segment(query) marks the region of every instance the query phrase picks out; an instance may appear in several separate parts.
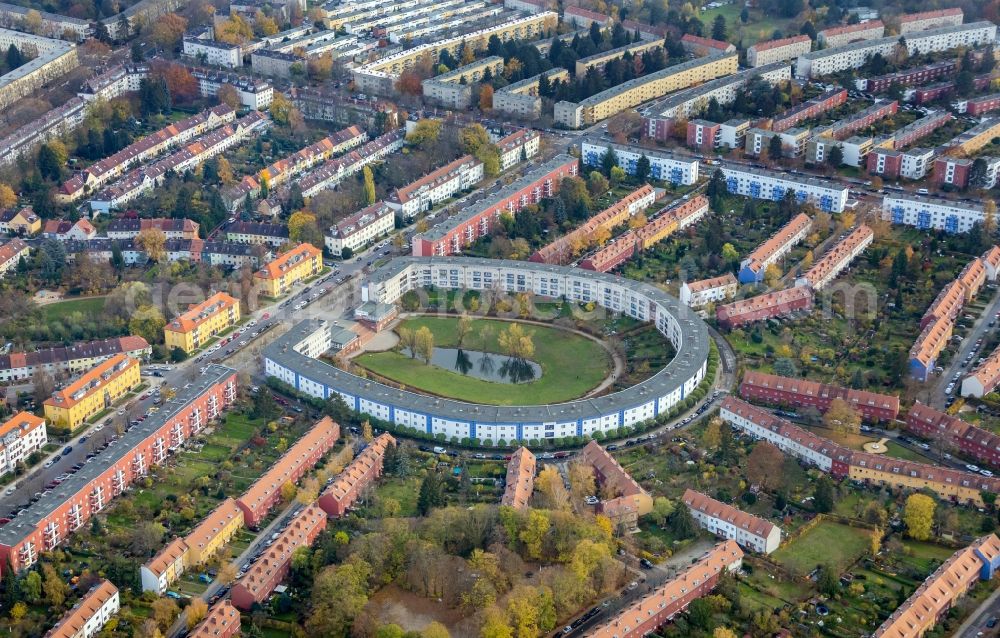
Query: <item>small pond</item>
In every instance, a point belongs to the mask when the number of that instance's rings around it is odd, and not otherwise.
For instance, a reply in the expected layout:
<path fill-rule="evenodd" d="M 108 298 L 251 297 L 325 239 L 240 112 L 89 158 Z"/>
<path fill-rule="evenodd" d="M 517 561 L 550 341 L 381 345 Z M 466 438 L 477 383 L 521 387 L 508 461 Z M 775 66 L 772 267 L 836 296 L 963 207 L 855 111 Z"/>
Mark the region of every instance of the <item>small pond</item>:
<path fill-rule="evenodd" d="M 524 383 L 533 381 L 542 376 L 542 368 L 538 363 L 528 360 L 517 359 L 504 355 L 464 349 L 434 347 L 430 364 L 461 374 L 487 381 L 502 383 Z M 402 354 L 410 356 L 409 349 L 403 349 Z"/>

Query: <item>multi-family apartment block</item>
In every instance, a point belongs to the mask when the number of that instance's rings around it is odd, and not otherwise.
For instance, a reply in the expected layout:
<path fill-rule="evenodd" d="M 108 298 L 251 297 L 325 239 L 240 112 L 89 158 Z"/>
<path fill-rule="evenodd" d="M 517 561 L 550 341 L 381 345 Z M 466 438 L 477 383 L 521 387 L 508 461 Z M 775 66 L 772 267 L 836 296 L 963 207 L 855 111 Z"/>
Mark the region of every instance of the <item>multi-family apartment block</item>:
<path fill-rule="evenodd" d="M 175 538 L 166 545 L 154 556 L 140 567 L 140 581 L 143 592 L 150 591 L 160 595 L 165 594 L 168 588 L 182 576 L 186 569 L 186 554 L 188 550 L 186 543 L 182 538 Z"/>
<path fill-rule="evenodd" d="M 914 32 L 950 26 L 958 26 L 963 24 L 964 12 L 960 7 L 943 9 L 902 15 L 899 19 L 899 33 L 904 36 Z"/>
<path fill-rule="evenodd" d="M 728 300 L 735 297 L 739 284 L 735 276 L 730 272 L 720 276 L 697 281 L 685 282 L 681 285 L 679 296 L 682 303 L 694 308 L 699 308 L 709 304 Z"/>
<path fill-rule="evenodd" d="M 746 50 L 747 64 L 751 67 L 758 67 L 779 62 L 785 62 L 796 58 L 800 55 L 810 52 L 812 45 L 811 39 L 805 34 L 791 37 L 755 43 Z"/>
<path fill-rule="evenodd" d="M 916 402 L 907 414 L 905 429 L 925 439 L 941 443 L 945 449 L 952 449 L 985 464 L 996 467 L 1000 465 L 1000 435 L 978 427 L 957 417 L 952 416 Z M 986 373 L 990 375 L 996 375 L 995 368 Z"/>
<path fill-rule="evenodd" d="M 204 565 L 217 555 L 222 548 L 232 539 L 239 530 L 243 528 L 245 522 L 243 513 L 239 506 L 233 498 L 228 498 L 221 503 L 184 537 L 187 550 L 185 557 L 185 564 L 189 567 Z"/>
<path fill-rule="evenodd" d="M 439 75 L 422 81 L 423 94 L 427 99 L 444 107 L 455 109 L 465 109 L 471 105 L 473 96 L 472 88 L 486 77 L 497 77 L 502 74 L 504 66 L 504 59 L 499 56 L 490 56 Z"/>
<path fill-rule="evenodd" d="M 958 70 L 958 63 L 954 60 L 947 60 L 871 78 L 860 78 L 855 81 L 855 85 L 859 90 L 871 93 L 879 93 L 887 91 L 894 85 L 902 87 L 918 84 L 923 84 L 938 78 L 950 76 Z"/>
<path fill-rule="evenodd" d="M 805 287 L 798 286 L 789 289 L 776 291 L 759 295 L 716 307 L 716 318 L 720 325 L 728 329 L 735 329 L 754 322 L 785 317 L 798 312 L 809 311 L 813 308 L 813 294 L 811 290 Z"/>
<path fill-rule="evenodd" d="M 577 103 L 561 101 L 554 106 L 554 118 L 557 123 L 568 128 L 578 128 L 595 124 L 624 110 L 675 91 L 736 73 L 738 66 L 738 56 L 734 53 L 687 61 L 629 81 L 591 96 Z"/>
<path fill-rule="evenodd" d="M 493 109 L 512 116 L 529 119 L 536 119 L 541 116 L 542 99 L 539 93 L 539 86 L 543 76 L 550 86 L 558 82 L 568 82 L 570 77 L 569 72 L 562 68 L 555 68 L 496 90 L 493 99 Z"/>
<path fill-rule="evenodd" d="M 729 193 L 760 199 L 779 201 L 790 191 L 794 193 L 798 202 L 812 201 L 823 211 L 835 213 L 844 212 L 847 203 L 849 188 L 833 182 L 799 175 L 792 175 L 739 164 L 719 163 L 717 170 L 721 170 Z"/>
<path fill-rule="evenodd" d="M 395 440 L 389 433 L 383 433 L 369 443 L 334 480 L 322 493 L 316 503 L 329 517 L 336 518 L 344 516 L 349 509 L 382 474 L 385 455 L 389 447 L 397 445 Z"/>
<path fill-rule="evenodd" d="M 286 224 L 278 223 L 244 222 L 239 220 L 226 224 L 223 229 L 226 241 L 258 245 L 265 244 L 277 248 L 289 242 L 288 228 Z"/>
<path fill-rule="evenodd" d="M 779 131 L 756 128 L 750 128 L 745 135 L 744 150 L 747 155 L 759 156 L 766 152 L 770 154 L 770 144 L 772 138 L 777 137 L 781 143 L 781 155 L 769 159 L 777 160 L 783 157 L 798 157 L 804 153 L 811 134 L 810 129 L 800 128 L 789 128 Z"/>
<path fill-rule="evenodd" d="M 435 170 L 406 186 L 396 189 L 386 202 L 392 208 L 397 211 L 403 219 L 411 219 L 421 212 L 429 210 L 441 202 L 475 185 L 483 179 L 483 164 L 470 155 L 465 155 Z"/>
<path fill-rule="evenodd" d="M 232 69 L 242 68 L 243 62 L 243 48 L 239 45 L 215 40 L 210 37 L 199 37 L 187 34 L 183 37 L 182 48 L 182 53 L 185 57 L 190 58 L 204 64 Z"/>
<path fill-rule="evenodd" d="M 901 606 L 896 609 L 872 634 L 872 638 L 908 638 L 926 635 L 968 591 L 978 581 L 990 581 L 1000 566 L 1000 539 L 993 533 L 975 540 L 971 545 L 957 551 L 936 569 Z"/>
<path fill-rule="evenodd" d="M 91 638 L 99 633 L 108 622 L 120 609 L 119 591 L 108 579 L 102 579 L 88 591 L 74 607 L 65 613 L 56 625 L 45 634 L 45 638 Z"/>
<path fill-rule="evenodd" d="M 602 27 L 607 27 L 611 25 L 613 21 L 613 17 L 597 12 L 593 11 L 577 6 L 569 6 L 564 9 L 563 21 L 572 25 L 580 29 L 589 29 L 592 23 L 596 23 Z"/>
<path fill-rule="evenodd" d="M 537 131 L 530 129 L 519 129 L 503 137 L 496 142 L 496 146 L 500 154 L 500 171 L 505 171 L 521 162 L 537 155 L 540 147 L 541 136 Z"/>
<path fill-rule="evenodd" d="M 1000 117 L 985 117 L 981 122 L 957 136 L 945 145 L 946 150 L 953 151 L 959 156 L 971 156 L 984 147 L 992 143 L 993 139 L 1000 135 Z"/>
<path fill-rule="evenodd" d="M 914 180 L 922 179 L 931 168 L 935 153 L 932 149 L 918 148 L 902 151 L 884 148 L 873 148 L 866 158 L 867 169 L 870 174 L 883 176 L 887 178 L 894 179 L 901 177 Z"/>
<path fill-rule="evenodd" d="M 829 250 L 805 273 L 800 277 L 796 279 L 796 285 L 807 285 L 815 291 L 819 291 L 832 281 L 874 241 L 874 233 L 871 228 L 863 224 L 852 231 Z"/>
<path fill-rule="evenodd" d="M 613 60 L 621 59 L 627 55 L 641 57 L 643 53 L 662 48 L 662 39 L 637 42 L 578 59 L 575 64 L 575 77 L 583 78 L 591 68 L 602 73 L 607 64 Z"/>
<path fill-rule="evenodd" d="M 825 48 L 832 48 L 842 46 L 857 41 L 878 39 L 883 37 L 885 29 L 884 24 L 879 20 L 875 20 L 851 25 L 846 25 L 823 30 L 817 33 L 817 42 Z"/>
<path fill-rule="evenodd" d="M 658 149 L 649 149 L 637 146 L 619 144 L 597 137 L 587 137 L 580 142 L 581 160 L 585 166 L 600 166 L 603 156 L 609 152 L 613 152 L 620 167 L 629 175 L 635 175 L 641 158 L 645 156 L 649 162 L 649 178 L 666 181 L 676 185 L 691 185 L 697 182 L 699 175 L 699 164 L 696 158 Z"/>
<path fill-rule="evenodd" d="M 44 372 L 54 377 L 60 377 L 64 375 L 79 375 L 117 354 L 124 354 L 133 359 L 144 360 L 151 355 L 152 347 L 143 337 L 129 336 L 80 343 L 69 346 L 52 348 L 34 351 L 16 352 L 0 356 L 0 383 L 9 383 L 29 379 L 39 372 Z"/>
<path fill-rule="evenodd" d="M 500 189 L 490 201 L 485 201 L 460 211 L 425 233 L 415 235 L 412 241 L 413 256 L 442 256 L 457 253 L 480 237 L 489 235 L 503 213 L 515 214 L 528 204 L 534 204 L 557 193 L 562 178 L 577 175 L 579 160 L 569 155 L 558 155 L 539 167 Z"/>
<path fill-rule="evenodd" d="M 974 224 L 983 222 L 983 209 L 981 204 L 963 201 L 957 201 L 906 193 L 887 194 L 883 197 L 882 208 L 882 218 L 895 224 L 902 224 L 924 229 L 943 230 L 950 233 L 967 232 Z"/>
<path fill-rule="evenodd" d="M 217 292 L 199 304 L 192 304 L 187 311 L 171 320 L 164 328 L 166 346 L 171 349 L 179 348 L 188 354 L 200 348 L 216 335 L 237 324 L 241 317 L 239 300 L 223 292 Z"/>
<path fill-rule="evenodd" d="M 210 365 L 188 383 L 178 388 L 175 397 L 161 406 L 161 410 L 130 430 L 114 445 L 97 454 L 85 467 L 31 505 L 0 530 L 0 558 L 16 572 L 36 563 L 41 552 L 51 550 L 62 543 L 70 534 L 84 526 L 91 517 L 102 510 L 133 483 L 148 474 L 152 466 L 162 464 L 171 452 L 202 430 L 236 400 L 236 371 L 222 366 Z"/>
<path fill-rule="evenodd" d="M 231 591 L 231 599 L 234 606 L 242 610 L 250 611 L 256 604 L 264 603 L 277 586 L 284 580 L 290 570 L 294 552 L 301 547 L 309 547 L 327 526 L 327 515 L 318 505 L 309 505 L 293 518 L 270 547 L 253 564 L 248 572 L 235 583 Z"/>
<path fill-rule="evenodd" d="M 527 448 L 522 446 L 513 453 L 507 465 L 505 484 L 505 489 L 500 502 L 501 506 L 506 506 L 520 510 L 527 507 L 533 492 L 533 488 L 537 464 L 535 455 L 530 452 Z"/>
<path fill-rule="evenodd" d="M 713 590 L 723 572 L 731 572 L 741 569 L 744 553 L 734 541 L 728 540 L 719 544 L 673 578 L 640 597 L 614 616 L 583 632 L 583 638 L 640 638 L 649 635 L 687 609 L 691 602 L 704 596 Z"/>
<path fill-rule="evenodd" d="M 688 508 L 692 516 L 699 526 L 716 535 L 736 542 L 739 546 L 761 554 L 769 554 L 779 548 L 781 538 L 781 531 L 779 527 L 766 520 L 740 510 L 733 506 L 714 499 L 709 496 L 691 489 L 687 489 L 681 499 Z"/>
<path fill-rule="evenodd" d="M 634 528 L 638 519 L 652 511 L 652 498 L 621 466 L 610 454 L 595 441 L 591 441 L 580 453 L 580 461 L 593 469 L 599 487 L 615 496 L 599 501 L 598 512 L 608 517 L 616 525 Z"/>
<path fill-rule="evenodd" d="M 741 283 L 755 283 L 763 281 L 767 267 L 779 260 L 807 236 L 812 226 L 812 219 L 803 213 L 799 213 L 768 239 L 750 253 L 740 264 L 739 279 Z"/>
<path fill-rule="evenodd" d="M 287 483 L 295 483 L 308 471 L 334 446 L 340 435 L 340 426 L 327 416 L 319 421 L 290 448 L 237 500 L 237 504 L 243 512 L 246 526 L 255 529 L 281 498 L 281 488 Z"/>
<path fill-rule="evenodd" d="M 142 231 L 153 230 L 162 232 L 166 239 L 198 239 L 199 224 L 189 219 L 167 218 L 120 218 L 111 221 L 105 229 L 106 236 L 110 239 L 135 239 Z"/>
<path fill-rule="evenodd" d="M 6 29 L 0 29 L 0 46 L 5 51 L 13 47 L 28 57 L 32 58 L 30 62 L 12 70 L 0 77 L 0 108 L 5 108 L 38 89 L 50 81 L 60 77 L 77 67 L 79 63 L 76 44 L 62 40 Z"/>
<path fill-rule="evenodd" d="M 325 237 L 325 244 L 332 255 L 340 257 L 345 254 L 345 249 L 354 255 L 374 242 L 379 238 L 385 236 L 395 228 L 395 214 L 393 209 L 386 203 L 379 201 L 342 220 L 330 228 Z"/>
<path fill-rule="evenodd" d="M 774 405 L 801 408 L 814 408 L 824 414 L 834 399 L 842 399 L 864 419 L 873 422 L 892 422 L 899 414 L 899 399 L 895 396 L 858 390 L 801 379 L 797 379 L 753 371 L 746 371 L 739 387 L 740 395 L 749 400 L 763 402 Z"/>
<path fill-rule="evenodd" d="M 14 415 L 0 426 L 0 475 L 15 471 L 18 464 L 24 461 L 33 453 L 41 449 L 47 442 L 47 431 L 44 419 L 27 412 L 20 412 Z"/>
<path fill-rule="evenodd" d="M 318 274 L 322 271 L 322 251 L 311 244 L 303 243 L 285 252 L 266 264 L 254 274 L 256 284 L 261 293 L 269 297 L 276 298 L 288 293 L 295 284 Z"/>
<path fill-rule="evenodd" d="M 118 400 L 141 383 L 139 362 L 123 354 L 117 354 L 99 364 L 62 389 L 54 391 L 52 396 L 44 402 L 45 417 L 53 425 L 72 430 L 82 424 L 84 420 L 110 407 Z"/>

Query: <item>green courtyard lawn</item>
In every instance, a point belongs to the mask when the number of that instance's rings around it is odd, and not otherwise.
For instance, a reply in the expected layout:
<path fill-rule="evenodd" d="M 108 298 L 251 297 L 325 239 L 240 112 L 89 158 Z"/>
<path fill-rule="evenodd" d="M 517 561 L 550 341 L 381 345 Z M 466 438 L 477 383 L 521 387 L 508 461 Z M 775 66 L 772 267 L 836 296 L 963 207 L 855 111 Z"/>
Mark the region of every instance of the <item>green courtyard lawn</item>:
<path fill-rule="evenodd" d="M 363 354 L 353 360 L 359 366 L 411 388 L 442 396 L 494 405 L 525 405 L 559 403 L 580 397 L 601 383 L 610 373 L 612 362 L 606 350 L 591 339 L 557 328 L 525 323 L 525 331 L 534 336 L 535 354 L 530 358 L 542 367 L 542 377 L 530 382 L 510 384 L 486 381 L 431 365 L 394 351 Z M 499 353 L 498 335 L 509 326 L 509 322 L 476 318 L 464 345 L 467 349 Z M 457 347 L 457 317 L 417 317 L 405 321 L 399 326 L 415 330 L 425 326 L 433 332 L 435 347 Z M 480 336 L 481 327 L 491 326 L 492 333 L 484 344 Z"/>
<path fill-rule="evenodd" d="M 773 559 L 790 571 L 804 577 L 821 565 L 830 565 L 838 574 L 844 572 L 870 549 L 870 530 L 852 527 L 828 520 L 824 520 L 808 531 L 783 546 L 772 555 Z"/>
<path fill-rule="evenodd" d="M 103 310 L 106 300 L 104 297 L 86 297 L 52 303 L 41 306 L 45 320 L 50 321 L 63 319 L 74 313 L 79 312 L 85 315 L 95 315 L 99 313 Z"/>

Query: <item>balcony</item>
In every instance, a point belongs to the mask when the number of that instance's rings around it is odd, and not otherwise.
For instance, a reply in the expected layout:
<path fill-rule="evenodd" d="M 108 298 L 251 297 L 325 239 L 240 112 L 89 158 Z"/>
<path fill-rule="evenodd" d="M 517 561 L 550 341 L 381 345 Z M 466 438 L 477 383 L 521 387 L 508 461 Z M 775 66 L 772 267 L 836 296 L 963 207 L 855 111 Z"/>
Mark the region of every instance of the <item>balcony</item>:
<path fill-rule="evenodd" d="M 44 532 L 44 546 L 46 551 L 50 550 L 58 545 L 61 539 L 59 533 L 58 527 L 53 523 L 49 523 Z"/>
<path fill-rule="evenodd" d="M 103 509 L 104 505 L 104 498 L 103 489 L 98 485 L 90 495 L 91 511 L 97 512 Z"/>

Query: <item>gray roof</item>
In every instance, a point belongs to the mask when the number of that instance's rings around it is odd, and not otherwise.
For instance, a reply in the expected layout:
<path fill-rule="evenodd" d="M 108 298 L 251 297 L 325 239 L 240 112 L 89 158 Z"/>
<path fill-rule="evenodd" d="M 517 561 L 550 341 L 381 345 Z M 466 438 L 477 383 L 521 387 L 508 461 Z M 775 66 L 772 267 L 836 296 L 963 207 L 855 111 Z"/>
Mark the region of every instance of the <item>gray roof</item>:
<path fill-rule="evenodd" d="M 682 162 L 697 163 L 697 159 L 691 155 L 680 154 L 664 149 L 653 149 L 632 145 L 620 144 L 606 140 L 596 135 L 589 135 L 580 139 L 580 147 L 582 151 L 584 143 L 603 148 L 613 148 L 616 152 L 629 153 L 633 153 L 644 155 L 648 158 L 657 158 Z"/>
<path fill-rule="evenodd" d="M 824 189 L 845 191 L 850 188 L 832 180 L 820 179 L 802 174 L 792 174 L 759 168 L 752 166 L 737 164 L 726 162 L 721 162 L 717 164 L 718 168 L 730 171 L 744 173 L 779 180 L 783 180 Z"/>
<path fill-rule="evenodd" d="M 747 69 L 737 73 L 716 78 L 688 88 L 682 89 L 652 103 L 642 109 L 643 113 L 649 116 L 655 116 L 677 106 L 731 85 L 742 85 L 748 82 L 753 78 L 759 77 L 783 68 L 790 68 L 789 62 L 782 61 L 758 67 Z"/>
<path fill-rule="evenodd" d="M 163 402 L 159 410 L 144 421 L 133 427 L 121 438 L 95 457 L 80 470 L 29 507 L 0 530 L 0 545 L 12 547 L 34 532 L 38 524 L 68 500 L 89 488 L 89 484 L 109 468 L 131 453 L 140 442 L 152 434 L 213 385 L 235 373 L 232 368 L 213 364 L 208 366 L 204 374 L 195 375 L 194 380 L 177 389 L 175 398 Z"/>
<path fill-rule="evenodd" d="M 737 54 L 733 53 L 720 53 L 690 60 L 668 67 L 648 75 L 630 80 L 614 87 L 602 91 L 579 102 L 579 106 L 591 106 L 600 104 L 614 96 L 627 92 L 636 87 L 679 73 L 700 67 Z"/>
<path fill-rule="evenodd" d="M 682 341 L 674 346 L 678 353 L 667 365 L 647 380 L 619 392 L 557 404 L 528 406 L 501 406 L 476 404 L 424 395 L 394 388 L 349 373 L 296 352 L 293 347 L 321 326 L 316 320 L 305 320 L 264 348 L 265 357 L 312 380 L 351 395 L 367 397 L 371 400 L 422 413 L 458 420 L 469 420 L 485 425 L 496 423 L 510 424 L 587 419 L 617 413 L 672 393 L 692 377 L 707 359 L 710 347 L 709 335 L 705 324 L 692 310 L 658 288 L 651 285 L 603 273 L 540 263 L 457 257 L 400 257 L 370 274 L 369 281 L 375 283 L 390 279 L 412 264 L 446 267 L 457 265 L 477 265 L 489 268 L 523 269 L 556 275 L 585 276 L 597 281 L 623 286 L 641 294 L 673 315 L 681 326 Z"/>
<path fill-rule="evenodd" d="M 492 206 L 517 192 L 568 161 L 576 161 L 578 159 L 566 154 L 559 154 L 537 168 L 504 187 L 495 194 L 472 207 L 463 209 L 421 235 L 416 236 L 431 241 L 437 241 L 446 236 L 449 231 L 473 218 Z"/>

